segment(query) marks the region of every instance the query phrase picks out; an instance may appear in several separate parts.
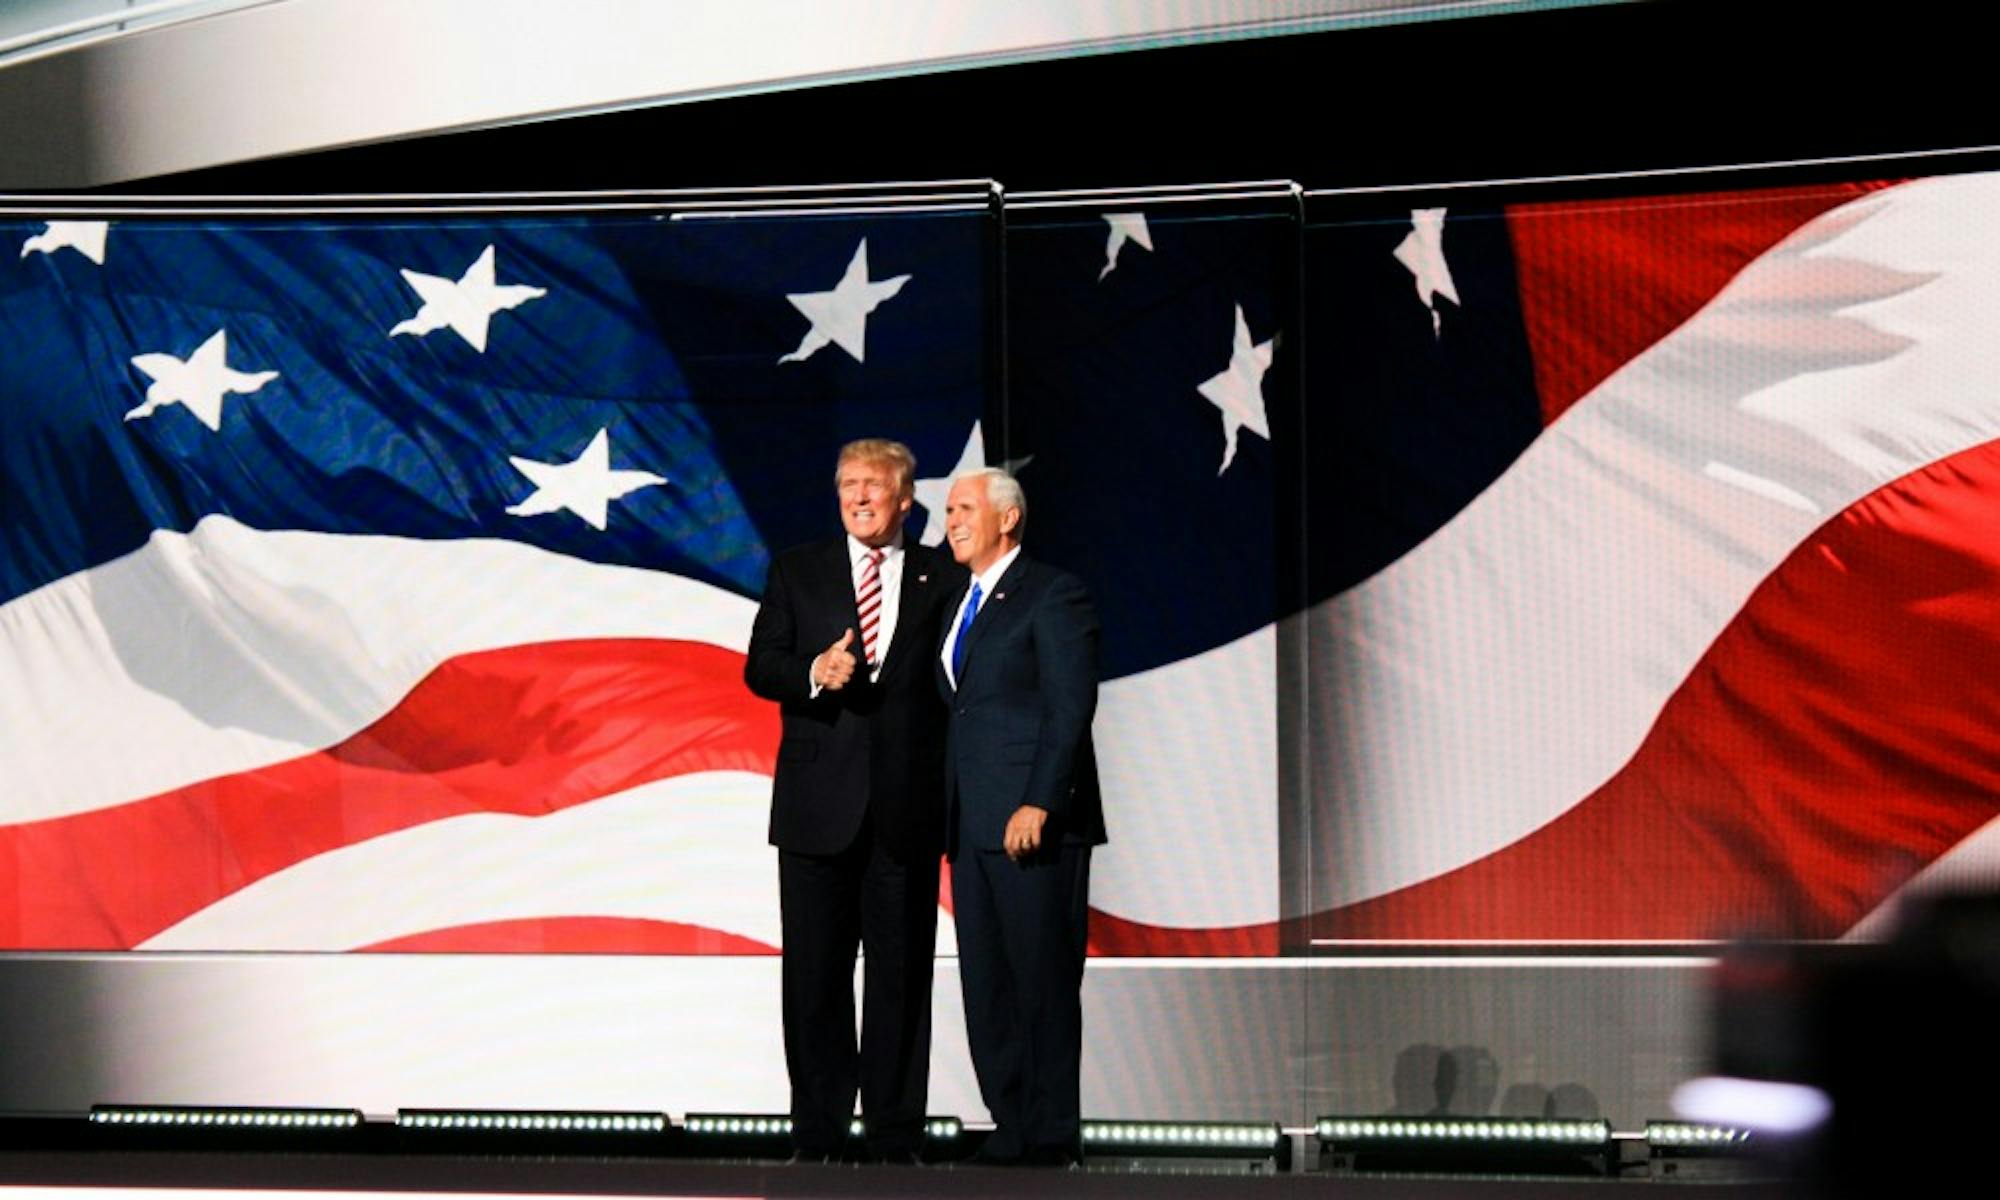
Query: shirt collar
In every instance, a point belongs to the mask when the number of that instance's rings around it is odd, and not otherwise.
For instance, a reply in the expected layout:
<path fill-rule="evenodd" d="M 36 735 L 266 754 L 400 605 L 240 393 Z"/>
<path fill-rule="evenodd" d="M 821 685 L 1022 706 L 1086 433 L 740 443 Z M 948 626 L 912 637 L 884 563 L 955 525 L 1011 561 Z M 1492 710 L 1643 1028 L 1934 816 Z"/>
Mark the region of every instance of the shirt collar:
<path fill-rule="evenodd" d="M 990 597 L 997 583 L 1021 552 L 1022 547 L 1017 544 L 976 578 L 983 597 Z"/>
<path fill-rule="evenodd" d="M 850 564 L 857 567 L 867 558 L 872 548 L 850 535 L 845 536 Z M 888 544 L 880 548 L 885 551 L 884 562 L 886 563 L 901 553 L 903 548 L 903 535 L 900 529 Z"/>

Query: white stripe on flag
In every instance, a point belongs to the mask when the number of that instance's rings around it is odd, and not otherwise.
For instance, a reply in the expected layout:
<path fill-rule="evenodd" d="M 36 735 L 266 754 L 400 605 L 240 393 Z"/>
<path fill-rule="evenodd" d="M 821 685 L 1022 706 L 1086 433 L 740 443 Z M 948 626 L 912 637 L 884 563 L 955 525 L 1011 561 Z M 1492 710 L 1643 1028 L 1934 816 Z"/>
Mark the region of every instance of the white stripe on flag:
<path fill-rule="evenodd" d="M 1173 927 L 1225 927 L 1272 922 L 1279 917 L 1276 632 L 1269 626 L 1202 654 L 1102 684 L 1093 732 L 1110 842 L 1093 860 L 1091 906 L 1134 922 Z"/>
<path fill-rule="evenodd" d="M 213 516 L 187 534 L 159 533 L 133 554 L 40 588 L 0 608 L 0 797 L 0 825 L 94 809 L 282 761 L 339 743 L 380 718 L 435 666 L 457 654 L 582 637 L 697 640 L 738 651 L 745 649 L 755 603 L 720 589 L 665 573 L 594 564 L 516 543 L 493 540 L 438 541 L 257 530 Z"/>
<path fill-rule="evenodd" d="M 1903 473 L 2000 435 L 2000 345 L 1990 315 L 2000 311 L 2000 175 L 1931 179 L 1877 193 L 1819 217 L 1744 269 L 1710 304 L 1575 405 L 1475 502 L 1402 560 L 1311 613 L 1310 754 L 1319 863 L 1311 884 L 1315 910 L 1350 904 L 1425 880 L 1493 853 L 1556 817 L 1608 780 L 1634 754 L 1664 704 L 1755 588 L 1822 520 Z M 1769 481 L 1763 495 L 1730 482 L 1732 472 Z"/>
<path fill-rule="evenodd" d="M 331 851 L 250 884 L 139 945 L 144 950 L 347 950 L 430 931 L 488 922 L 560 916 L 620 917 L 678 922 L 733 933 L 775 946 L 779 941 L 776 860 L 765 839 L 771 780 L 751 772 L 706 772 L 660 780 L 570 809 L 536 817 L 480 813 L 440 820 Z"/>
<path fill-rule="evenodd" d="M 538 817 L 480 814 L 445 819 L 331 851 L 248 885 L 136 947 L 143 950 L 346 950 L 466 925 L 560 916 L 618 917 L 681 923 L 730 933 L 773 946 L 781 944 L 775 853 L 766 842 L 771 780 L 751 772 L 705 772 L 656 781 L 581 806 Z M 943 957 L 957 954 L 951 915 L 940 912 L 935 951 Z"/>

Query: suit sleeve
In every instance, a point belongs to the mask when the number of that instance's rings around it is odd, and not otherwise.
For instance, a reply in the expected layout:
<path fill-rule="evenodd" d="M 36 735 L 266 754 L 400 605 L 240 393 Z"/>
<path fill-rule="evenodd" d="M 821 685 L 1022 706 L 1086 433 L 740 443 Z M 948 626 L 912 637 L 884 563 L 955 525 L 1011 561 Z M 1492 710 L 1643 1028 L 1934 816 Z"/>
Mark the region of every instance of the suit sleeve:
<path fill-rule="evenodd" d="M 745 683 L 756 696 L 783 703 L 804 702 L 811 698 L 810 671 L 813 660 L 824 647 L 801 648 L 796 609 L 783 559 L 774 561 L 767 579 L 764 596 L 755 615 L 744 670 Z"/>
<path fill-rule="evenodd" d="M 1032 634 L 1043 709 L 1036 758 L 1023 801 L 1058 816 L 1068 816 L 1073 778 L 1079 751 L 1089 736 L 1097 699 L 1099 622 L 1087 591 L 1077 578 L 1064 574 L 1056 576 L 1033 618 Z"/>

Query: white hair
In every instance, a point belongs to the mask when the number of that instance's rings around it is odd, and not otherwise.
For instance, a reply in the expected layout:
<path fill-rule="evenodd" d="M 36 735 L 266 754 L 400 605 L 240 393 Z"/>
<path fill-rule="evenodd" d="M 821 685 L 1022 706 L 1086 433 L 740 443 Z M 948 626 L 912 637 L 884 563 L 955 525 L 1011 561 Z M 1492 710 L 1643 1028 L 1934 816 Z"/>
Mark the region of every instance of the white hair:
<path fill-rule="evenodd" d="M 968 471 L 958 475 L 954 481 L 969 479 L 985 479 L 988 502 L 1003 514 L 1009 508 L 1017 509 L 1020 515 L 1010 535 L 1019 541 L 1025 531 L 1028 509 L 1024 491 L 1016 478 L 1001 468 L 987 467 Z"/>

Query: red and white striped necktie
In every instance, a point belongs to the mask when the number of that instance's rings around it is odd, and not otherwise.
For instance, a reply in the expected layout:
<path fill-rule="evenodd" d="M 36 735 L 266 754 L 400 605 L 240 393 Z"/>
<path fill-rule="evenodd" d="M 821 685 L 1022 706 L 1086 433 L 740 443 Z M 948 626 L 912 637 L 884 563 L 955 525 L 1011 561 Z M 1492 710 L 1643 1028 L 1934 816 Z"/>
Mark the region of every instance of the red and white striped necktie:
<path fill-rule="evenodd" d="M 857 604 L 861 626 L 861 636 L 864 659 L 871 670 L 878 664 L 877 642 L 881 619 L 882 599 L 882 582 L 879 569 L 886 552 L 880 548 L 874 548 L 868 552 L 857 590 Z"/>

